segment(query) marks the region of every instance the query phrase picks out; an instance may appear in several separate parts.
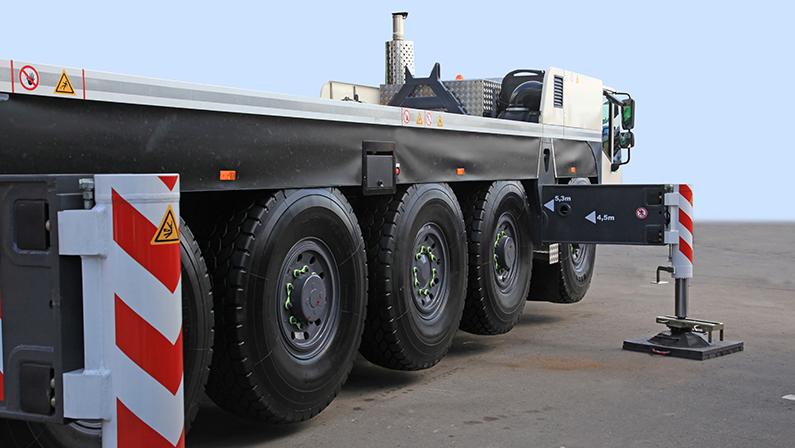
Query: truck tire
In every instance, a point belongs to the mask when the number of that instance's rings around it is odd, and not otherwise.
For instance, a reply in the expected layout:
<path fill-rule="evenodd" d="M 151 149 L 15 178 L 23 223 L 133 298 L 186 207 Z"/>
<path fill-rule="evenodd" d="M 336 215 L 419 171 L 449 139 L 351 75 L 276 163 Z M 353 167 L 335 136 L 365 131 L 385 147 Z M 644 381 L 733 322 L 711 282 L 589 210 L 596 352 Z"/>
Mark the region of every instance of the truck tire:
<path fill-rule="evenodd" d="M 583 299 L 589 287 L 593 274 L 596 251 L 596 244 L 561 244 L 559 248 L 560 262 L 552 265 L 540 262 L 534 263 L 530 293 L 527 300 L 567 304 L 576 303 Z"/>
<path fill-rule="evenodd" d="M 589 287 L 594 272 L 596 252 L 596 244 L 569 244 L 560 243 L 559 248 L 559 263 L 554 264 L 542 263 L 535 263 L 533 269 L 531 287 L 527 300 L 569 304 L 581 301 L 584 297 Z M 571 185 L 590 184 L 588 178 L 576 178 L 569 181 Z"/>
<path fill-rule="evenodd" d="M 395 195 L 369 201 L 360 213 L 367 245 L 370 286 L 367 308 L 367 317 L 360 351 L 365 358 L 377 365 L 396 370 L 418 370 L 428 368 L 439 362 L 447 352 L 460 322 L 466 287 L 466 239 L 462 214 L 453 192 L 447 184 L 422 184 L 399 188 Z"/>
<path fill-rule="evenodd" d="M 214 326 L 213 300 L 211 283 L 206 264 L 199 246 L 192 233 L 184 221 L 180 220 L 180 233 L 182 270 L 183 352 L 183 362 L 185 413 L 185 432 L 188 433 L 191 424 L 198 412 L 210 372 L 209 368 L 211 364 Z"/>
<path fill-rule="evenodd" d="M 497 181 L 471 194 L 463 205 L 468 240 L 469 262 L 469 285 L 460 329 L 474 334 L 489 335 L 506 333 L 515 326 L 523 310 L 530 285 L 533 257 L 529 215 L 524 188 L 520 182 Z"/>
<path fill-rule="evenodd" d="M 186 224 L 181 220 L 180 232 L 182 275 L 183 329 L 185 426 L 186 434 L 197 413 L 209 372 L 209 366 L 212 358 L 213 320 L 211 286 L 205 263 L 198 245 Z M 64 425 L 39 423 L 11 420 L 0 420 L 0 446 L 24 448 L 34 447 L 49 448 L 101 448 L 101 420 L 80 420 Z"/>
<path fill-rule="evenodd" d="M 302 421 L 315 416 L 329 404 L 340 390 L 353 365 L 361 338 L 366 301 L 367 282 L 366 257 L 360 229 L 352 210 L 344 196 L 337 189 L 307 189 L 262 196 L 249 206 L 241 209 L 215 230 L 206 255 L 213 275 L 216 318 L 214 353 L 207 393 L 213 401 L 228 412 L 250 420 L 283 423 Z"/>

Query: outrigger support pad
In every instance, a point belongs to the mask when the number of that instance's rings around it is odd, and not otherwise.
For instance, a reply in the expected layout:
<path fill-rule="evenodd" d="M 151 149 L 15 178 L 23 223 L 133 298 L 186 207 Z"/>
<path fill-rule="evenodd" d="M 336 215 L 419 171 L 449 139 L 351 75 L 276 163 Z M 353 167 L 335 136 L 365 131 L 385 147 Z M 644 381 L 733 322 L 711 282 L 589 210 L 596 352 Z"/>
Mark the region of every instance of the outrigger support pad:
<path fill-rule="evenodd" d="M 623 349 L 633 351 L 697 360 L 702 361 L 742 351 L 745 344 L 741 341 L 716 341 L 709 343 L 700 333 L 672 329 L 653 336 L 627 340 L 623 344 Z"/>
<path fill-rule="evenodd" d="M 657 316 L 656 323 L 664 324 L 670 329 L 652 336 L 623 341 L 623 348 L 626 350 L 698 360 L 702 361 L 738 352 L 744 350 L 744 343 L 740 341 L 724 341 L 724 333 L 725 325 L 721 322 L 687 318 L 687 312 L 689 293 L 689 278 L 677 278 L 675 288 L 676 293 L 675 316 Z M 713 341 L 713 331 L 719 331 L 719 341 Z"/>
<path fill-rule="evenodd" d="M 665 241 L 671 245 L 671 267 L 661 267 L 657 269 L 657 281 L 651 283 L 660 284 L 668 283 L 660 280 L 660 271 L 670 272 L 675 279 L 675 316 L 658 316 L 656 322 L 667 326 L 669 330 L 656 335 L 623 341 L 623 349 L 628 350 L 704 361 L 744 350 L 743 341 L 724 341 L 724 324 L 720 322 L 688 318 L 689 282 L 692 277 L 692 191 L 688 185 L 674 185 L 665 196 L 665 204 L 669 209 L 671 220 L 669 229 L 665 233 Z M 719 331 L 719 341 L 713 341 L 712 331 Z"/>

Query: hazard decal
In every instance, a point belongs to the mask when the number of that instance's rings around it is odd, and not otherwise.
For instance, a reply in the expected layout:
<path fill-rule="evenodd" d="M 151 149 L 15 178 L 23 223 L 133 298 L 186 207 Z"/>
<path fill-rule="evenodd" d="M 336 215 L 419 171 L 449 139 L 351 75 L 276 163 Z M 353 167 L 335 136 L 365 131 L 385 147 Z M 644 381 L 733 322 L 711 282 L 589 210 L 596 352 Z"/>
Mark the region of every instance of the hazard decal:
<path fill-rule="evenodd" d="M 157 231 L 151 241 L 151 245 L 174 244 L 180 242 L 179 229 L 171 206 L 169 205 L 166 213 Z"/>
<path fill-rule="evenodd" d="M 64 69 L 55 88 L 54 93 L 68 95 L 76 95 L 75 91 L 73 87 L 65 70 Z"/>
<path fill-rule="evenodd" d="M 20 83 L 25 89 L 30 91 L 34 90 L 38 87 L 39 83 L 39 76 L 37 70 L 33 67 L 29 65 L 25 65 L 19 72 L 19 77 Z M 12 67 L 13 70 L 13 64 Z"/>

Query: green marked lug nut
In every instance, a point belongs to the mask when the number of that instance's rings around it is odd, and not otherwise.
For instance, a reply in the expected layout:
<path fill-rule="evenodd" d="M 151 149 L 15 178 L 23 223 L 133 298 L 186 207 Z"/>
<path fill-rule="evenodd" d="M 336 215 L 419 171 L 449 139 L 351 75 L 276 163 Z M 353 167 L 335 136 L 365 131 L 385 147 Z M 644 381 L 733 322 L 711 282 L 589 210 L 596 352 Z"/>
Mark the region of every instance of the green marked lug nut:
<path fill-rule="evenodd" d="M 499 242 L 503 237 L 507 237 L 507 234 L 504 232 L 506 231 L 502 231 L 497 234 L 494 245 L 495 249 L 497 248 Z"/>
<path fill-rule="evenodd" d="M 296 278 L 300 276 L 302 274 L 309 272 L 309 267 L 306 265 L 304 265 L 302 269 L 295 269 L 293 272 L 293 276 Z"/>
<path fill-rule="evenodd" d="M 287 299 L 285 303 L 285 308 L 289 310 L 292 306 L 291 301 L 291 292 L 293 288 L 293 286 L 290 282 L 286 285 L 287 293 Z"/>
<path fill-rule="evenodd" d="M 290 324 L 296 325 L 296 326 L 300 331 L 302 328 L 301 323 L 297 321 L 297 320 L 294 316 L 290 316 L 289 323 L 290 321 Z"/>
<path fill-rule="evenodd" d="M 420 249 L 420 251 L 416 254 L 415 259 L 418 260 L 419 260 L 421 256 L 425 251 L 425 246 L 421 246 Z"/>

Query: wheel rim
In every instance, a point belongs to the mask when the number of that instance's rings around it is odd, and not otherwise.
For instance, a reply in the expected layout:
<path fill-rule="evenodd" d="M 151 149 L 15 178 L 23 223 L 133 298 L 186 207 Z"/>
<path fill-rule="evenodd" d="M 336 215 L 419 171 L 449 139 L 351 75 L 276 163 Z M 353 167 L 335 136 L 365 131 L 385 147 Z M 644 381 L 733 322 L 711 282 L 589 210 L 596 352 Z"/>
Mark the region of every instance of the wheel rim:
<path fill-rule="evenodd" d="M 281 298 L 276 305 L 279 309 L 280 318 L 280 329 L 288 352 L 298 359 L 311 359 L 324 349 L 333 337 L 339 316 L 339 277 L 337 264 L 331 251 L 322 241 L 312 238 L 306 238 L 296 243 L 289 251 L 283 262 L 278 286 Z"/>
<path fill-rule="evenodd" d="M 586 262 L 587 258 L 589 249 L 589 245 L 585 244 L 579 244 L 575 243 L 570 245 L 570 258 L 572 266 L 577 274 L 582 274 L 587 269 Z"/>
<path fill-rule="evenodd" d="M 519 266 L 520 260 L 518 248 L 522 246 L 516 222 L 513 216 L 505 212 L 499 217 L 493 238 L 492 252 L 493 256 L 492 270 L 494 274 L 496 282 L 501 291 L 505 293 L 515 287 L 519 273 Z"/>
<path fill-rule="evenodd" d="M 421 318 L 425 320 L 432 320 L 438 317 L 446 302 L 449 288 L 447 277 L 450 269 L 448 248 L 446 240 L 439 227 L 430 222 L 421 228 L 414 241 L 411 265 L 412 296 L 413 302 Z"/>

